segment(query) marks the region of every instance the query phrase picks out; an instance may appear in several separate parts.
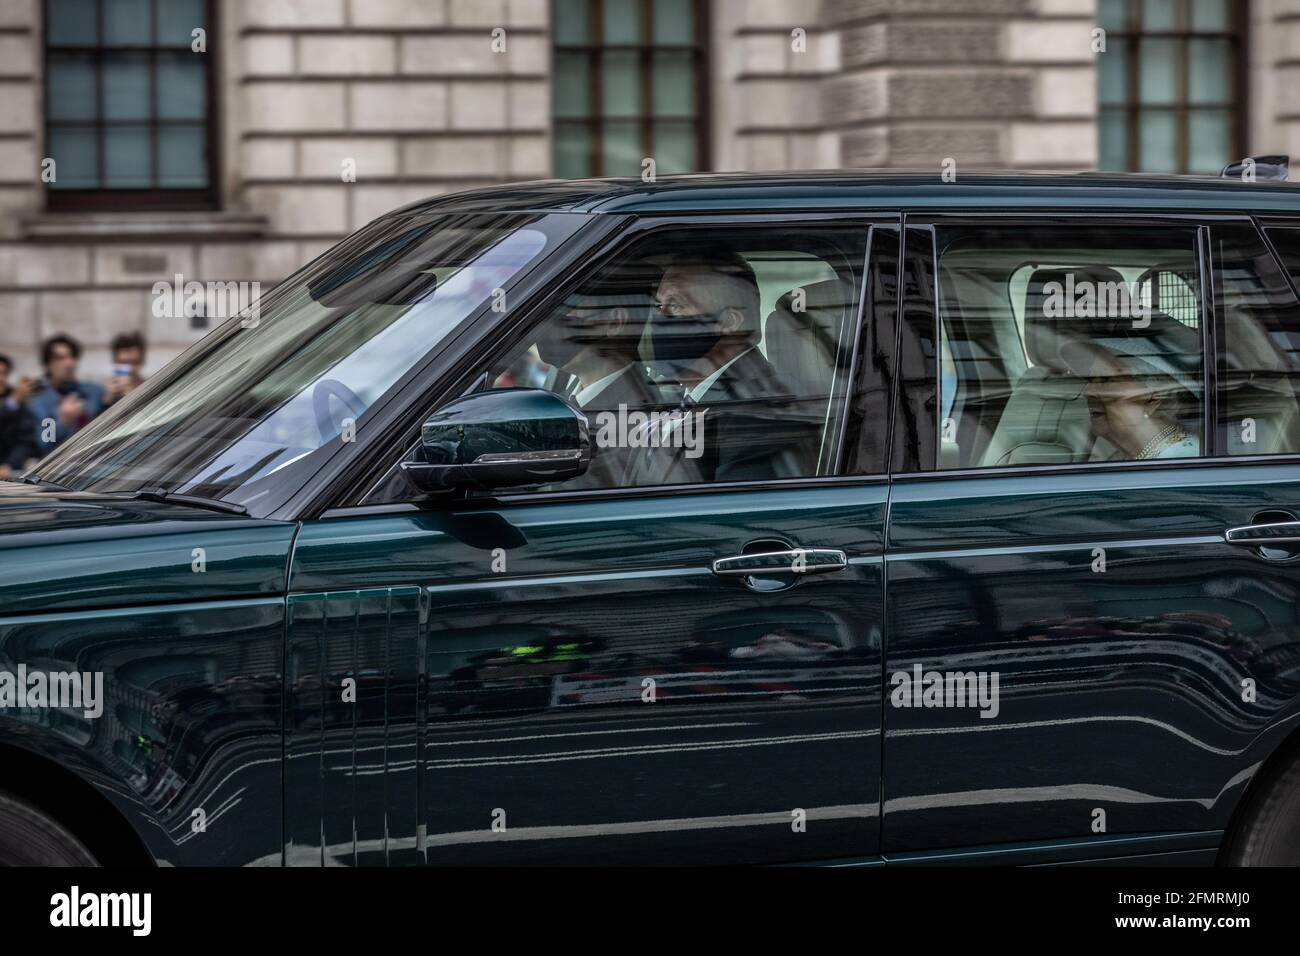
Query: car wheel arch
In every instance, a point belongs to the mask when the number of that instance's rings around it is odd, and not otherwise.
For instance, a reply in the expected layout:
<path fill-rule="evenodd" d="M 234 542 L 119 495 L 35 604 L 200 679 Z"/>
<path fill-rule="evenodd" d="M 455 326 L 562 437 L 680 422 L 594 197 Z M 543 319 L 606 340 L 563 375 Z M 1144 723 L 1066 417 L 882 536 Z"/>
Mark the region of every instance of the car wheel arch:
<path fill-rule="evenodd" d="M 1233 804 L 1231 815 L 1224 829 L 1216 864 L 1224 865 L 1248 815 L 1258 796 L 1289 766 L 1300 759 L 1300 725 L 1297 725 L 1271 748 L 1248 779 L 1240 795 Z"/>
<path fill-rule="evenodd" d="M 118 867 L 150 867 L 156 864 L 143 839 L 124 814 L 102 791 L 62 762 L 22 746 L 0 741 L 0 765 L 6 769 L 0 788 L 53 817 L 80 839 L 103 865 Z"/>

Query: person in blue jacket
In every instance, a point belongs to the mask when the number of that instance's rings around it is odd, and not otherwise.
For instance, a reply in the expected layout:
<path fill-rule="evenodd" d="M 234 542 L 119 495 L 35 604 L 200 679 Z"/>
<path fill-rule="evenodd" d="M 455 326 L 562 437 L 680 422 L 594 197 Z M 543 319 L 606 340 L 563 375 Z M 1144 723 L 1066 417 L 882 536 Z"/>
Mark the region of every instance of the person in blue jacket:
<path fill-rule="evenodd" d="M 101 385 L 77 380 L 77 368 L 82 352 L 81 345 L 67 334 L 57 334 L 44 341 L 42 348 L 42 360 L 46 374 L 42 388 L 29 399 L 28 407 L 34 421 L 36 455 L 43 457 L 83 427 L 103 409 L 104 392 Z"/>

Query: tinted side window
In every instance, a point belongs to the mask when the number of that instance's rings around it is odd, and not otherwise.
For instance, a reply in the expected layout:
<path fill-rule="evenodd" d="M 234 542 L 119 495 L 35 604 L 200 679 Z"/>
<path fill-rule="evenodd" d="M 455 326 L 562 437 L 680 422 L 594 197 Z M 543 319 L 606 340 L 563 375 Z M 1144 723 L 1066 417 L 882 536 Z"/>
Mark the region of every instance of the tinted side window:
<path fill-rule="evenodd" d="M 1293 228 L 1275 228 L 1267 230 L 1269 237 L 1282 260 L 1282 264 L 1289 274 L 1294 285 L 1300 290 L 1300 226 Z"/>
<path fill-rule="evenodd" d="M 785 227 L 766 229 L 669 230 L 652 234 L 588 278 L 488 374 L 487 387 L 528 385 L 559 392 L 588 415 L 595 454 L 588 474 L 555 488 L 618 487 L 810 477 L 834 473 L 846 398 L 867 234 L 865 227 Z"/>
<path fill-rule="evenodd" d="M 1203 454 L 1202 315 L 1195 229 L 1174 227 L 1024 226 L 940 227 L 937 233 L 939 304 L 938 468 L 962 468 L 1189 457 Z"/>
<path fill-rule="evenodd" d="M 1215 268 L 1218 273 L 1222 340 L 1219 369 L 1220 447 L 1225 455 L 1262 455 L 1300 452 L 1300 409 L 1297 405 L 1296 386 L 1300 379 L 1300 304 L 1285 274 L 1253 226 L 1216 227 L 1214 231 Z M 1281 229 L 1271 234 L 1284 257 L 1296 251 L 1295 241 Z"/>
<path fill-rule="evenodd" d="M 594 457 L 587 473 L 576 480 L 518 489 L 527 492 L 815 477 L 837 473 L 858 319 L 868 226 L 803 226 L 783 224 L 779 227 L 658 230 L 643 237 L 607 264 L 594 268 L 523 337 L 479 368 L 480 389 L 528 387 L 554 391 L 586 414 Z M 365 505 L 404 500 L 412 495 L 396 464 L 363 499 Z M 405 457 L 418 459 L 422 451 L 416 446 Z"/>

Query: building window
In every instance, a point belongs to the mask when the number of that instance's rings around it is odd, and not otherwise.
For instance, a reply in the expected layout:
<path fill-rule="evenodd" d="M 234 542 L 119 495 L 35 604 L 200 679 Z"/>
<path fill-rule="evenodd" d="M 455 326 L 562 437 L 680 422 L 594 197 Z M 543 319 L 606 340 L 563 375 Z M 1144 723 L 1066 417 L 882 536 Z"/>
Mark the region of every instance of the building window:
<path fill-rule="evenodd" d="M 553 7 L 554 66 L 553 71 L 553 157 L 555 176 L 566 178 L 593 176 L 641 176 L 643 159 L 653 158 L 657 175 L 690 172 L 706 168 L 705 97 L 707 74 L 705 68 L 706 0 L 555 0 Z"/>
<path fill-rule="evenodd" d="M 212 74 L 207 44 L 214 41 L 212 4 L 207 0 L 45 0 L 46 155 L 55 162 L 53 180 L 47 183 L 48 204 L 53 209 L 210 208 L 213 204 Z M 197 52 L 195 30 L 203 30 L 203 51 Z"/>
<path fill-rule="evenodd" d="M 1106 51 L 1097 56 L 1099 84 L 1099 165 L 1102 170 L 1217 174 L 1228 162 L 1240 158 L 1244 142 L 1245 118 L 1242 73 L 1246 4 L 1227 0 L 1098 0 L 1098 25 L 1106 31 Z"/>

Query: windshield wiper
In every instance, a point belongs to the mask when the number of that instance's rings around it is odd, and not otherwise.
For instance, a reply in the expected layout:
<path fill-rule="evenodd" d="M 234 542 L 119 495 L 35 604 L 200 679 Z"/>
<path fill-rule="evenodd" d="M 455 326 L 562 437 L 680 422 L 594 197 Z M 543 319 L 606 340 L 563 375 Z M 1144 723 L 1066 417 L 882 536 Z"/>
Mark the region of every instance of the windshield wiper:
<path fill-rule="evenodd" d="M 132 499 L 178 504 L 204 508 L 225 513 L 244 515 L 248 513 L 245 506 L 221 500 L 199 496 L 173 493 L 160 488 L 152 490 L 143 490 L 132 493 L 128 496 Z"/>
<path fill-rule="evenodd" d="M 61 491 L 71 491 L 71 489 L 57 483 L 45 479 L 30 475 L 24 475 L 20 477 L 9 479 L 17 482 L 52 488 Z"/>

